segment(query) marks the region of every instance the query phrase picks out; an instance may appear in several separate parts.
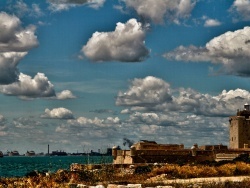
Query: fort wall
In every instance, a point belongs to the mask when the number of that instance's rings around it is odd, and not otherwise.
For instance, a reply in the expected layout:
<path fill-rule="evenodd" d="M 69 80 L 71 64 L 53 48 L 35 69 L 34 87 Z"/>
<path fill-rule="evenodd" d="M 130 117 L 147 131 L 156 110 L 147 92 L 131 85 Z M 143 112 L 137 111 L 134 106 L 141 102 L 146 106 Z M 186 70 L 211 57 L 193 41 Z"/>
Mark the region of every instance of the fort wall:
<path fill-rule="evenodd" d="M 174 163 L 182 161 L 183 162 L 195 162 L 210 161 L 231 160 L 243 154 L 250 154 L 250 105 L 246 104 L 244 106 L 244 110 L 240 111 L 238 109 L 236 116 L 229 117 L 229 150 L 227 146 L 221 144 L 217 145 L 206 145 L 198 147 L 197 143 L 190 149 L 185 149 L 183 144 L 158 144 L 154 141 L 141 140 L 140 142 L 136 143 L 131 146 L 130 150 L 121 150 L 117 147 L 113 147 L 112 154 L 114 159 L 112 164 L 124 164 L 147 163 Z"/>
<path fill-rule="evenodd" d="M 243 116 L 233 116 L 235 117 L 230 117 L 229 134 L 229 140 L 230 138 L 229 144 L 230 148 L 234 149 L 241 148 L 248 148 L 246 147 L 250 146 L 250 119 L 247 119 Z"/>

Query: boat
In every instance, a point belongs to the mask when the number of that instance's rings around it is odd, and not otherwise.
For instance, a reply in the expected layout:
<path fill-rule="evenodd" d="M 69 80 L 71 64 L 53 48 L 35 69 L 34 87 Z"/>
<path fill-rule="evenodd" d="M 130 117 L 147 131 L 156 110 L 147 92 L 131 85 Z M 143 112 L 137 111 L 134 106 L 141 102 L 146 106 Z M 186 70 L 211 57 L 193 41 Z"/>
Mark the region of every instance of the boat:
<path fill-rule="evenodd" d="M 9 152 L 9 156 L 19 156 L 20 155 L 18 151 L 14 150 L 16 151 L 13 151 Z"/>
<path fill-rule="evenodd" d="M 1 150 L 0 152 L 0 158 L 4 157 L 3 156 L 3 154 Z"/>
<path fill-rule="evenodd" d="M 26 156 L 35 156 L 36 155 L 34 151 L 27 151 L 25 155 Z"/>

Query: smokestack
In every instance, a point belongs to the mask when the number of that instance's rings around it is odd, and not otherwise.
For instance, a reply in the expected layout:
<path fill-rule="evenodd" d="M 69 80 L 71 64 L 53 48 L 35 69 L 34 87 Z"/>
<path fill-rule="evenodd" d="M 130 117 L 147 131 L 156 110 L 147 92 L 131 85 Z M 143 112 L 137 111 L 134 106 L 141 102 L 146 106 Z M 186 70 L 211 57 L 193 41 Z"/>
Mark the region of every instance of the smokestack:
<path fill-rule="evenodd" d="M 128 145 L 129 149 L 134 143 L 134 141 L 127 138 L 123 138 L 123 144 L 124 146 Z"/>

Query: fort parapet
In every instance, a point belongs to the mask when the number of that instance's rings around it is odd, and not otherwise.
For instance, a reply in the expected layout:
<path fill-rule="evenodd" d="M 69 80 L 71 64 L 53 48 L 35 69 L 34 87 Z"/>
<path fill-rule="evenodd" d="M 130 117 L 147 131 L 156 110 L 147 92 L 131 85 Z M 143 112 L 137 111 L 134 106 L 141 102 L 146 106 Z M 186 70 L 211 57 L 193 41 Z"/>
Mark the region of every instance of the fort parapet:
<path fill-rule="evenodd" d="M 113 164 L 123 164 L 146 163 L 164 163 L 187 162 L 191 162 L 195 161 L 199 162 L 204 161 L 211 161 L 215 159 L 215 155 L 220 152 L 224 152 L 228 150 L 227 146 L 221 145 L 216 145 L 212 146 L 212 145 L 198 147 L 197 143 L 190 149 L 185 149 L 183 144 L 177 145 L 179 144 L 158 144 L 152 141 L 143 140 L 131 146 L 130 150 L 120 150 L 116 147 L 113 147 L 113 153 L 112 151 L 113 160 Z"/>

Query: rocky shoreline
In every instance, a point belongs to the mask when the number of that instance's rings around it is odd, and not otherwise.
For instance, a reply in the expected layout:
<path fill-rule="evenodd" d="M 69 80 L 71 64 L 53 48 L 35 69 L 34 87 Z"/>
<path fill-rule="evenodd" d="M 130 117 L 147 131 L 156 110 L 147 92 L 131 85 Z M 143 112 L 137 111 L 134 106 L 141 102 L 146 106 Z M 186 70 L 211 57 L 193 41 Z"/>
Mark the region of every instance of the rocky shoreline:
<path fill-rule="evenodd" d="M 17 187 L 29 187 L 44 188 L 48 187 L 59 188 L 76 188 L 80 187 L 91 188 L 225 188 L 237 188 L 250 187 L 250 164 L 242 162 L 234 162 L 236 163 L 216 164 L 215 166 L 203 165 L 195 165 L 188 164 L 184 165 L 170 164 L 152 164 L 120 165 L 105 164 L 97 165 L 92 165 L 72 164 L 69 170 L 59 170 L 54 173 L 34 171 L 29 173 L 24 177 L 16 178 L 0 178 L 0 188 Z"/>

